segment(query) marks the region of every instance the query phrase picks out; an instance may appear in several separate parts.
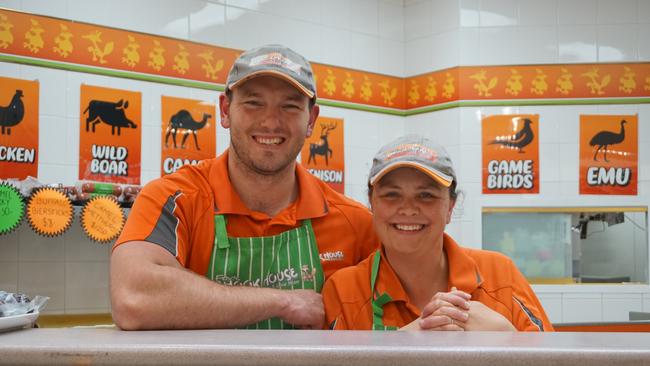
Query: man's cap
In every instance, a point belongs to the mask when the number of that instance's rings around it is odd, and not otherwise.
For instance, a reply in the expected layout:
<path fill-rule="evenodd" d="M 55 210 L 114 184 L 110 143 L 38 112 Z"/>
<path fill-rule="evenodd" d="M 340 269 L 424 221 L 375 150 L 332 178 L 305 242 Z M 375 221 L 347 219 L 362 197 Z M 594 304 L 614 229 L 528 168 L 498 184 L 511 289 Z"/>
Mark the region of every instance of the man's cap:
<path fill-rule="evenodd" d="M 242 83 L 253 78 L 260 76 L 272 76 L 280 78 L 290 83 L 311 99 L 316 99 L 316 90 L 311 65 L 304 57 L 292 50 L 282 45 L 272 44 L 248 50 L 241 54 L 235 61 L 228 75 L 226 86 L 226 90 L 230 90 Z"/>
<path fill-rule="evenodd" d="M 452 162 L 447 152 L 442 145 L 421 136 L 415 135 L 407 135 L 397 139 L 382 147 L 373 159 L 373 163 L 370 171 L 369 184 L 374 185 L 386 174 L 396 169 L 404 167 L 409 167 L 414 168 L 426 174 L 445 187 L 449 187 L 456 178 L 456 176 Z"/>

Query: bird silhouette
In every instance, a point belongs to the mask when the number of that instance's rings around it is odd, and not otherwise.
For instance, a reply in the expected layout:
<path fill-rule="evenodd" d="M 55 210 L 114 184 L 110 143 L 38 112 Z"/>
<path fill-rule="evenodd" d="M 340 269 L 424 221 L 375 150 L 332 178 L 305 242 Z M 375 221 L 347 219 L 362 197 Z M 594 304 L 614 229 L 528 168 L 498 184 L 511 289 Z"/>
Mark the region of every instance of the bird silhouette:
<path fill-rule="evenodd" d="M 507 147 L 518 148 L 518 153 L 524 153 L 523 148 L 531 143 L 534 139 L 534 134 L 531 126 L 532 120 L 525 118 L 524 121 L 524 125 L 513 137 L 509 137 L 506 139 L 498 140 L 496 139 L 491 141 L 489 144 L 499 144 Z"/>
<path fill-rule="evenodd" d="M 618 144 L 624 141 L 625 137 L 625 131 L 624 126 L 627 122 L 623 119 L 620 123 L 621 127 L 620 132 L 618 133 L 610 131 L 601 131 L 592 137 L 589 144 L 592 146 L 598 145 L 593 160 L 598 162 L 597 155 L 600 150 L 603 149 L 604 161 L 608 162 L 606 155 L 608 146 Z"/>

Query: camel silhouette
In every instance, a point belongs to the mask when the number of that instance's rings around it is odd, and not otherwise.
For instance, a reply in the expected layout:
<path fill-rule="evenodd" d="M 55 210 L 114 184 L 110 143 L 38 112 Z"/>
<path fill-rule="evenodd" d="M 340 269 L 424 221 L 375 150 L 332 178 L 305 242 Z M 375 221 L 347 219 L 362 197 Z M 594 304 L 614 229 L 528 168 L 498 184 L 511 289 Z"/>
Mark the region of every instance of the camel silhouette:
<path fill-rule="evenodd" d="M 590 146 L 598 146 L 594 155 L 593 161 L 597 161 L 597 155 L 602 148 L 603 152 L 604 161 L 608 162 L 606 155 L 608 146 L 618 144 L 624 141 L 625 137 L 625 131 L 624 126 L 627 122 L 625 120 L 621 120 L 620 124 L 621 128 L 619 133 L 614 132 L 610 131 L 601 131 L 596 134 L 592 138 L 589 142 Z"/>
<path fill-rule="evenodd" d="M 523 148 L 531 143 L 534 139 L 534 134 L 531 126 L 532 120 L 525 118 L 524 121 L 524 126 L 512 137 L 507 139 L 499 140 L 493 140 L 488 144 L 499 144 L 507 147 L 518 148 L 518 153 L 524 153 Z"/>
<path fill-rule="evenodd" d="M 168 140 L 171 134 L 175 148 L 177 148 L 176 136 L 179 130 L 186 130 L 186 132 L 181 143 L 181 148 L 185 149 L 185 143 L 190 133 L 193 135 L 197 150 L 200 150 L 197 138 L 197 131 L 206 126 L 208 119 L 212 117 L 209 113 L 204 113 L 201 121 L 194 121 L 189 111 L 184 109 L 179 111 L 171 117 L 168 125 L 166 129 L 165 143 L 165 147 L 168 147 Z"/>
<path fill-rule="evenodd" d="M 5 135 L 5 130 L 7 135 L 11 135 L 11 127 L 18 125 L 23 119 L 24 115 L 24 104 L 22 100 L 23 94 L 22 90 L 16 89 L 15 93 L 12 98 L 10 103 L 4 107 L 0 107 L 0 118 L 1 134 Z"/>

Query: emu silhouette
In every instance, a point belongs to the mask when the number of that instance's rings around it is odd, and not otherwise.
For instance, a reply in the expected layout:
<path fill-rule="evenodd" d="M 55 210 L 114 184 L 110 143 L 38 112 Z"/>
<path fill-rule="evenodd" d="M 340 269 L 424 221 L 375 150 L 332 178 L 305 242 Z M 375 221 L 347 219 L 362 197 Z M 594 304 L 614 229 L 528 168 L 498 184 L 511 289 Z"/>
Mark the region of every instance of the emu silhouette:
<path fill-rule="evenodd" d="M 11 135 L 11 127 L 18 125 L 22 121 L 24 117 L 24 104 L 22 100 L 23 94 L 22 90 L 17 89 L 10 102 L 6 107 L 0 107 L 0 116 L 1 134 Z"/>
<path fill-rule="evenodd" d="M 621 120 L 620 124 L 621 128 L 619 133 L 614 132 L 610 131 L 601 131 L 596 134 L 592 138 L 589 142 L 590 146 L 598 146 L 595 152 L 593 160 L 598 162 L 597 157 L 598 152 L 602 149 L 603 151 L 604 162 L 608 162 L 606 155 L 608 146 L 618 144 L 624 141 L 625 137 L 625 131 L 624 126 L 627 122 L 625 120 Z"/>
<path fill-rule="evenodd" d="M 308 164 L 313 160 L 316 165 L 316 155 L 323 155 L 325 158 L 326 165 L 328 165 L 328 158 L 332 156 L 332 151 L 329 147 L 328 136 L 328 132 L 336 128 L 337 124 L 335 122 L 327 125 L 325 123 L 321 124 L 321 128 L 320 143 L 310 143 L 310 154 L 308 160 Z"/>
<path fill-rule="evenodd" d="M 88 106 L 83 113 L 88 112 L 88 117 L 86 120 L 86 130 L 88 133 L 90 124 L 92 124 L 92 132 L 95 132 L 96 123 L 103 122 L 111 126 L 111 134 L 114 135 L 117 128 L 117 135 L 121 136 L 121 128 L 137 128 L 137 125 L 127 118 L 125 114 L 125 109 L 128 108 L 128 101 L 125 102 L 121 99 L 116 103 L 98 100 L 91 100 Z"/>
<path fill-rule="evenodd" d="M 177 148 L 176 137 L 178 130 L 183 129 L 187 131 L 190 131 L 194 138 L 196 148 L 200 151 L 197 138 L 197 131 L 206 126 L 208 119 L 212 117 L 210 114 L 204 113 L 201 121 L 194 121 L 189 111 L 183 109 L 179 111 L 171 117 L 166 130 L 165 143 L 165 147 L 168 147 L 168 140 L 171 134 L 172 135 L 174 146 L 174 148 Z M 181 143 L 181 148 L 185 148 L 185 143 L 190 133 L 186 132 Z"/>
<path fill-rule="evenodd" d="M 518 148 L 518 153 L 524 153 L 523 148 L 530 144 L 534 139 L 534 135 L 533 131 L 531 127 L 532 121 L 526 118 L 524 120 L 524 126 L 511 138 L 506 139 L 502 140 L 493 140 L 488 144 L 499 144 L 507 147 Z"/>

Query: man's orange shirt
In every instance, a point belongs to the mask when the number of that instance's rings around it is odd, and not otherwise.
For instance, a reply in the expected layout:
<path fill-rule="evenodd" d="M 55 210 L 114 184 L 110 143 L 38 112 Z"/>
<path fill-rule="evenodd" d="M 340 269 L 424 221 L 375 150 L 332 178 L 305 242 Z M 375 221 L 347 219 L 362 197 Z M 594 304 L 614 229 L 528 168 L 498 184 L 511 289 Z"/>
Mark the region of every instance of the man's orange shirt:
<path fill-rule="evenodd" d="M 444 234 L 443 246 L 448 258 L 449 268 L 449 290 L 453 287 L 471 294 L 472 300 L 480 302 L 504 316 L 520 331 L 552 331 L 553 327 L 528 282 L 509 258 L 499 253 L 460 247 L 450 236 Z M 373 320 L 370 285 L 372 265 L 374 254 L 355 266 L 337 271 L 325 284 L 322 293 L 325 306 L 327 324 L 333 329 L 368 330 L 372 329 Z M 401 327 L 407 325 L 419 317 L 421 312 L 410 300 L 383 252 L 375 289 L 378 296 L 385 292 L 393 299 L 383 307 L 384 312 L 383 325 Z"/>
<path fill-rule="evenodd" d="M 338 193 L 316 178 L 298 164 L 296 170 L 299 192 L 297 200 L 274 217 L 248 209 L 240 199 L 230 181 L 228 173 L 228 151 L 218 157 L 202 161 L 197 165 L 184 167 L 175 173 L 153 181 L 144 187 L 133 206 L 123 231 L 112 249 L 129 241 L 146 241 L 160 245 L 176 257 L 181 265 L 201 275 L 206 274 L 212 252 L 214 240 L 214 214 L 225 215 L 229 237 L 248 237 L 271 236 L 300 226 L 303 220 L 311 219 L 314 232 L 326 278 L 338 269 L 356 264 L 372 253 L 378 246 L 378 240 L 374 232 L 371 215 L 366 207 Z"/>

